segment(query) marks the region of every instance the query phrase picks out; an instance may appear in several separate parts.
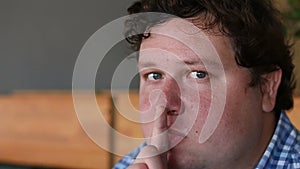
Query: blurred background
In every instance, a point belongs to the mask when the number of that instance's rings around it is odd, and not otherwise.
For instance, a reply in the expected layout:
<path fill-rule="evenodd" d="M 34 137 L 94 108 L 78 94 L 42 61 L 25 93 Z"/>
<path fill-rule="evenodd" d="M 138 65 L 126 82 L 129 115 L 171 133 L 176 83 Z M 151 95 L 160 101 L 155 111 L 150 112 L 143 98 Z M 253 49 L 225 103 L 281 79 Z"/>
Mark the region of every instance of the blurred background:
<path fill-rule="evenodd" d="M 88 39 L 99 29 L 106 24 L 127 14 L 127 9 L 135 0 L 4 0 L 0 0 L 0 116 L 0 169 L 33 168 L 110 168 L 117 159 L 111 154 L 94 143 L 81 128 L 73 106 L 71 90 L 72 86 L 72 76 L 75 62 L 81 49 Z M 127 44 L 122 41 L 114 46 L 107 54 L 99 67 L 96 82 L 96 90 L 99 92 L 110 89 L 111 78 L 116 66 L 125 58 L 130 51 Z M 108 123 L 112 124 L 112 113 L 116 112 L 112 110 L 111 97 L 103 92 L 97 95 L 99 106 Z M 102 138 L 111 142 L 113 136 L 105 131 Z M 138 88 L 138 78 L 132 81 L 132 88 Z"/>
<path fill-rule="evenodd" d="M 0 0 L 0 123 L 0 169 L 45 168 L 110 168 L 120 157 L 109 153 L 104 149 L 98 146 L 88 137 L 79 124 L 73 105 L 71 92 L 72 86 L 72 76 L 75 62 L 83 45 L 97 30 L 106 24 L 127 14 L 126 9 L 135 0 Z M 126 105 L 123 100 L 127 95 L 121 92 L 116 101 L 112 104 L 112 98 L 108 92 L 111 83 L 113 72 L 120 62 L 131 52 L 126 42 L 122 41 L 113 47 L 99 66 L 96 81 L 96 85 L 98 104 L 103 114 L 110 125 L 122 133 L 134 137 L 141 137 L 141 133 L 137 124 L 130 123 L 121 116 L 115 108 L 118 104 L 126 110 Z M 296 78 L 300 80 L 300 43 L 299 38 L 300 0 L 275 0 L 276 5 L 284 14 L 284 19 L 289 35 L 295 43 L 294 49 L 295 55 L 294 63 L 296 64 Z M 131 82 L 130 86 L 132 90 L 130 98 L 134 107 L 138 107 L 138 80 L 136 76 Z M 115 143 L 113 134 L 107 133 L 102 137 L 109 142 L 112 149 L 121 149 L 125 147 L 129 150 L 136 145 L 119 147 Z M 300 84 L 298 82 L 295 97 L 300 94 Z M 127 86 L 119 85 L 120 89 Z M 292 117 L 298 119 L 298 115 Z"/>
<path fill-rule="evenodd" d="M 126 8 L 135 0 L 88 0 L 86 1 L 78 0 L 0 0 L 0 54 L 1 58 L 0 75 L 1 79 L 0 84 L 0 93 L 8 93 L 14 90 L 25 89 L 23 90 L 34 89 L 46 90 L 61 89 L 71 89 L 73 71 L 75 62 L 81 49 L 90 36 L 94 34 L 97 30 L 106 24 L 127 14 Z M 101 72 L 106 72 L 103 76 L 99 74 L 99 80 L 97 84 L 98 89 L 110 88 L 110 79 L 115 66 L 126 56 L 128 48 L 126 43 L 120 43 L 114 47 L 100 66 Z M 137 87 L 136 82 L 134 87 Z"/>
<path fill-rule="evenodd" d="M 97 30 L 106 24 L 127 14 L 126 9 L 135 0 L 88 0 L 86 1 L 78 0 L 0 0 L 0 55 L 1 59 L 0 74 L 1 79 L 0 84 L 0 93 L 8 93 L 17 90 L 47 90 L 60 89 L 67 90 L 71 89 L 74 65 L 81 49 L 90 36 L 94 34 Z M 118 64 L 126 57 L 129 52 L 128 45 L 124 42 L 119 42 L 107 55 L 100 65 L 96 81 L 96 86 L 98 90 L 110 88 L 112 74 Z M 288 4 L 294 1 L 299 2 L 299 0 L 275 0 L 281 10 L 288 14 L 293 8 Z M 300 19 L 300 11 L 294 10 L 292 14 L 286 15 L 290 20 Z M 291 31 L 295 31 L 295 25 L 300 25 L 291 21 L 288 25 Z M 296 40 L 295 51 L 296 56 L 299 55 L 299 40 Z M 138 79 L 132 80 L 132 88 L 138 88 Z M 300 63 L 299 57 L 295 58 L 295 64 Z M 297 78 L 299 75 L 299 70 L 297 67 Z M 294 2 L 293 6 L 298 5 Z M 297 92 L 299 94 L 299 86 Z M 294 32 L 300 34 L 299 32 Z"/>

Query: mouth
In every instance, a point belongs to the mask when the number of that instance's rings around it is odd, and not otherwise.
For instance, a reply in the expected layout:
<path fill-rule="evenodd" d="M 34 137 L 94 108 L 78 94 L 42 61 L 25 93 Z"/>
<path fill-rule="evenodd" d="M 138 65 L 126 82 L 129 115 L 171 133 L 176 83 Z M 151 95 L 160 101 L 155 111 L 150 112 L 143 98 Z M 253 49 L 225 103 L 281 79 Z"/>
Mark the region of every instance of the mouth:
<path fill-rule="evenodd" d="M 173 135 L 178 136 L 184 139 L 185 138 L 187 138 L 187 133 L 184 133 L 180 131 L 170 128 L 169 127 L 168 132 L 169 134 Z"/>
<path fill-rule="evenodd" d="M 175 129 L 169 128 L 168 131 L 169 142 L 169 146 L 170 150 L 171 150 L 183 142 L 188 137 L 186 133 L 180 131 Z"/>

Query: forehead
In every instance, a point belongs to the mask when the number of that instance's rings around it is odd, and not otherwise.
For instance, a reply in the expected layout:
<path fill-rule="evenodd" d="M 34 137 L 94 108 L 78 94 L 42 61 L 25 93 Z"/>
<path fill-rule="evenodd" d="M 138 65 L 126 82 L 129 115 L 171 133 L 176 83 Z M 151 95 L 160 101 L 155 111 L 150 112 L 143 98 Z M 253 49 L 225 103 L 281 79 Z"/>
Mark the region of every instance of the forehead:
<path fill-rule="evenodd" d="M 189 42 L 195 41 L 196 37 L 201 37 L 201 33 L 199 29 L 194 26 L 190 23 L 184 20 L 176 18 L 175 18 L 155 26 L 150 29 L 149 31 L 152 35 L 147 39 L 143 40 L 141 45 L 141 49 L 150 49 L 148 48 L 160 49 L 174 52 L 174 54 L 183 53 L 190 55 L 194 52 L 186 42 L 186 40 L 191 41 Z"/>
<path fill-rule="evenodd" d="M 163 23 L 155 26 L 148 30 L 152 35 L 148 38 L 143 40 L 141 46 L 140 50 L 149 49 L 162 49 L 160 50 L 171 52 L 175 55 L 180 59 L 193 59 L 213 61 L 222 60 L 220 61 L 225 62 L 228 60 L 234 60 L 234 53 L 229 39 L 224 36 L 208 34 L 203 31 L 190 22 L 186 20 L 178 18 L 174 18 Z"/>

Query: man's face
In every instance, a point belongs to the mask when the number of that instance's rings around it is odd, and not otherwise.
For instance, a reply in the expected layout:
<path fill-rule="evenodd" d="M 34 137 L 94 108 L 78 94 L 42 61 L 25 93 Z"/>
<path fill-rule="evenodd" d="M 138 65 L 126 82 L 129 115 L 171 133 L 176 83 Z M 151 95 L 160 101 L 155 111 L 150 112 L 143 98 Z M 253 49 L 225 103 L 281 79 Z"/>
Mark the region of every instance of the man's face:
<path fill-rule="evenodd" d="M 140 106 L 142 120 L 145 114 L 152 116 L 157 116 L 157 111 L 160 107 L 159 115 L 167 117 L 161 123 L 162 129 L 169 129 L 168 136 L 168 144 L 172 147 L 168 152 L 168 162 L 169 168 L 176 169 L 213 167 L 233 165 L 235 161 L 240 161 L 248 155 L 253 156 L 260 153 L 258 151 L 261 145 L 263 126 L 262 95 L 259 87 L 248 87 L 251 80 L 250 72 L 246 69 L 238 66 L 234 57 L 234 53 L 229 39 L 223 36 L 217 36 L 206 34 L 207 38 L 201 38 L 201 34 L 194 31 L 185 24 L 180 24 L 175 18 L 160 25 L 153 27 L 153 32 L 171 32 L 178 35 L 177 39 L 186 39 L 180 42 L 180 41 L 168 36 L 154 33 L 142 42 L 141 46 L 139 60 L 140 82 Z M 145 137 L 151 137 L 153 129 L 157 123 L 145 120 L 142 126 Z M 199 139 L 205 125 L 208 125 L 209 137 L 201 141 Z M 209 121 L 210 124 L 205 124 L 209 115 L 215 118 L 215 121 Z M 248 161 L 249 165 L 256 163 L 258 159 L 253 159 L 253 161 Z M 188 45 L 183 42 L 188 39 Z M 196 51 L 193 49 L 200 49 Z"/>

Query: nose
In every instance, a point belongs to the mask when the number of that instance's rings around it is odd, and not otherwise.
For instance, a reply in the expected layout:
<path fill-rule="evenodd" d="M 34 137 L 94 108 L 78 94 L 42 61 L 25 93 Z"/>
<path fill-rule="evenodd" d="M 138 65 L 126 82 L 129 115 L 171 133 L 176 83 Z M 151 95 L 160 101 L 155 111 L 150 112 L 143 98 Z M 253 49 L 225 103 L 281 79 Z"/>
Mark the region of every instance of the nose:
<path fill-rule="evenodd" d="M 177 81 L 173 78 L 168 78 L 165 82 L 163 89 L 162 89 L 167 101 L 165 106 L 165 111 L 168 116 L 174 116 L 179 115 L 181 107 L 181 94 L 180 87 Z"/>

